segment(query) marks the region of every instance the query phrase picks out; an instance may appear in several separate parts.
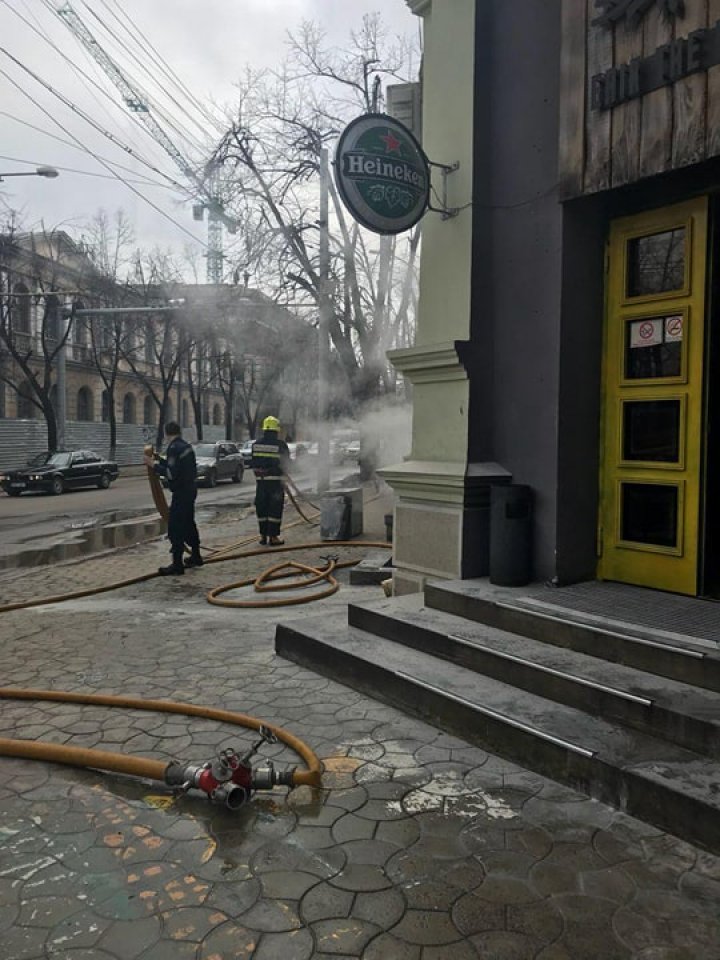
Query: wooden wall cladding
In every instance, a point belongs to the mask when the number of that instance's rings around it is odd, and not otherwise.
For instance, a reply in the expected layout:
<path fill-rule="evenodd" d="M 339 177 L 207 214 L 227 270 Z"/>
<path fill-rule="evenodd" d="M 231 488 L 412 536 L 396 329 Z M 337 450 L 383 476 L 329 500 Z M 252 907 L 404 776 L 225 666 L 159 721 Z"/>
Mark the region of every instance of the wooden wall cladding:
<path fill-rule="evenodd" d="M 649 6 L 639 22 L 621 18 L 610 26 L 592 23 L 602 12 L 595 0 L 562 0 L 562 33 L 560 143 L 560 191 L 564 199 L 616 187 L 720 155 L 720 64 L 716 64 L 604 110 L 593 105 L 592 78 L 634 61 L 654 57 L 660 49 L 699 30 L 714 28 L 713 35 L 702 40 L 720 51 L 720 0 L 684 0 L 684 17 L 669 17 L 661 0 Z"/>

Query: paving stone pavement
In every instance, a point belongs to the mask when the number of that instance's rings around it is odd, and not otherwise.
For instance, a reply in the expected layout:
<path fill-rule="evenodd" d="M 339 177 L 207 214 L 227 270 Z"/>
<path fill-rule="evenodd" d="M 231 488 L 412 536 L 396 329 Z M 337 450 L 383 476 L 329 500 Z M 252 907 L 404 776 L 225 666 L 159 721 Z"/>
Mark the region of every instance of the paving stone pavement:
<path fill-rule="evenodd" d="M 99 772 L 0 757 L 0 959 L 5 960 L 197 960 L 347 958 L 370 960 L 714 960 L 720 959 L 720 859 L 347 688 L 274 656 L 273 635 L 278 616 L 294 619 L 324 611 L 341 624 L 348 600 L 371 600 L 379 588 L 343 585 L 336 597 L 284 611 L 224 609 L 205 603 L 208 587 L 264 568 L 267 559 L 229 562 L 93 597 L 4 614 L 0 622 L 0 674 L 2 685 L 159 697 L 239 710 L 285 727 L 311 745 L 326 763 L 322 789 L 274 789 L 234 813 L 208 804 L 199 794 L 174 799 L 158 784 Z M 35 739 L 164 759 L 206 760 L 229 745 L 244 746 L 253 738 L 242 731 L 202 719 L 78 705 L 0 701 L 0 737 Z M 105 576 L 142 572 L 164 558 L 166 546 L 160 542 L 107 557 L 9 580 L 28 597 L 42 589 L 91 581 L 101 562 Z M 297 762 L 290 750 L 278 744 L 263 751 L 280 766 Z M 250 517 L 234 530 L 208 530 L 208 540 L 253 532 Z M 288 530 L 288 539 L 308 538 L 305 527 Z"/>

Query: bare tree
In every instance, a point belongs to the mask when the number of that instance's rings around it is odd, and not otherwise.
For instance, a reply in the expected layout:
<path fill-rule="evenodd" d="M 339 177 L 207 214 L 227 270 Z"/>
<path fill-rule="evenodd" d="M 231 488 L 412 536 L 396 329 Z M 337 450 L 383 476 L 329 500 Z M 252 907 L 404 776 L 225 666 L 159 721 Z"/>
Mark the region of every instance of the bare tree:
<path fill-rule="evenodd" d="M 119 209 L 111 220 L 104 210 L 99 210 L 88 225 L 84 239 L 85 248 L 97 271 L 89 290 L 94 301 L 108 308 L 118 308 L 124 306 L 137 306 L 140 300 L 137 290 L 131 285 L 129 269 L 133 261 L 134 231 L 124 212 Z M 104 385 L 110 436 L 109 441 L 109 458 L 115 459 L 117 444 L 116 388 L 122 360 L 133 348 L 135 325 L 123 314 L 102 315 L 84 320 L 77 318 L 75 322 L 86 326 L 93 361 Z"/>
<path fill-rule="evenodd" d="M 58 424 L 55 406 L 55 370 L 59 355 L 64 349 L 72 328 L 72 320 L 64 310 L 66 295 L 63 291 L 82 288 L 87 284 L 90 269 L 87 261 L 62 231 L 42 231 L 38 233 L 23 234 L 11 232 L 0 235 L 0 341 L 10 360 L 10 364 L 0 367 L 0 380 L 11 388 L 22 402 L 39 411 L 47 424 L 47 446 L 52 452 L 58 448 Z"/>
<path fill-rule="evenodd" d="M 242 81 L 237 112 L 214 154 L 213 162 L 232 168 L 244 225 L 244 246 L 234 251 L 240 269 L 256 274 L 275 289 L 278 298 L 301 299 L 318 306 L 320 298 L 316 197 L 320 150 L 332 142 L 354 114 L 381 108 L 382 80 L 412 71 L 412 55 L 408 45 L 387 43 L 379 16 L 366 16 L 345 52 L 326 47 L 322 32 L 311 23 L 304 23 L 296 36 L 290 36 L 290 57 L 279 72 L 250 75 Z M 329 327 L 333 348 L 345 374 L 348 389 L 356 406 L 393 386 L 384 353 L 389 347 L 402 345 L 411 327 L 412 290 L 419 235 L 417 229 L 408 239 L 379 241 L 348 220 L 335 188 L 331 187 L 332 312 Z"/>
<path fill-rule="evenodd" d="M 123 342 L 122 355 L 132 371 L 145 388 L 155 405 L 157 413 L 157 428 L 156 443 L 159 448 L 163 442 L 165 425 L 172 390 L 179 368 L 188 346 L 188 341 L 180 336 L 180 323 L 177 315 L 180 311 L 167 310 L 162 312 L 149 312 L 135 330 L 141 335 Z M 137 253 L 135 259 L 135 288 L 142 298 L 143 304 L 152 307 L 165 305 L 168 301 L 182 299 L 176 296 L 181 279 L 180 272 L 171 255 L 157 249 L 147 254 Z"/>

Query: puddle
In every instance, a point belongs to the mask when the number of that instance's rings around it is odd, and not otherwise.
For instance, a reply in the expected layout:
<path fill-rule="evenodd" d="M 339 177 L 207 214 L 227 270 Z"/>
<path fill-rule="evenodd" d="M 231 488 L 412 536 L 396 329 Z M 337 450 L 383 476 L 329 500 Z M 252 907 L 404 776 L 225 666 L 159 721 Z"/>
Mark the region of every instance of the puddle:
<path fill-rule="evenodd" d="M 148 541 L 164 533 L 164 526 L 157 514 L 148 514 L 147 509 L 140 511 L 117 511 L 82 520 L 74 520 L 66 525 L 64 533 L 41 537 L 42 544 L 28 546 L 14 554 L 0 557 L 0 570 L 36 567 L 92 554 L 110 549 L 130 546 Z M 222 505 L 201 507 L 196 512 L 196 519 L 200 523 L 213 521 L 226 510 L 237 509 L 237 505 L 223 509 Z"/>

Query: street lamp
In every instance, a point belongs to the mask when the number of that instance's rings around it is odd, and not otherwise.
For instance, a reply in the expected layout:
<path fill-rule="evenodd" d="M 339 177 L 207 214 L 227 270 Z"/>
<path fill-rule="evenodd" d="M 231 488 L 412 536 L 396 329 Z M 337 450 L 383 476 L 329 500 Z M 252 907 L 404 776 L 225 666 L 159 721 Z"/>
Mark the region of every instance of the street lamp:
<path fill-rule="evenodd" d="M 20 172 L 0 173 L 0 183 L 7 177 L 34 176 L 38 176 L 48 178 L 55 178 L 59 176 L 59 171 L 53 167 L 47 166 L 39 166 L 34 171 Z"/>

